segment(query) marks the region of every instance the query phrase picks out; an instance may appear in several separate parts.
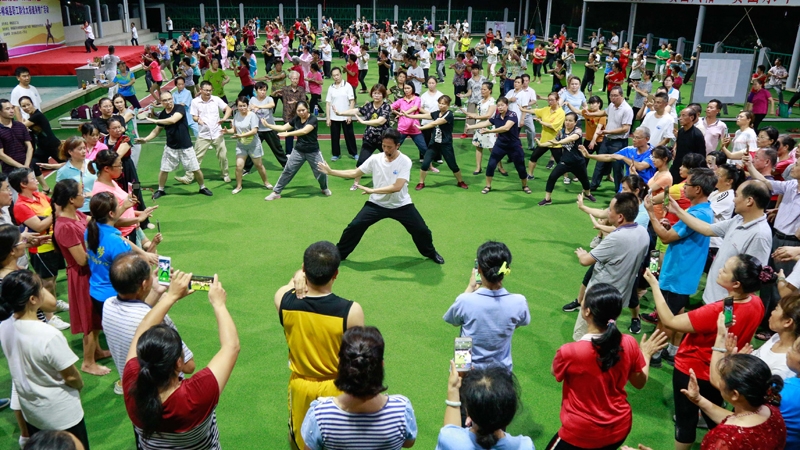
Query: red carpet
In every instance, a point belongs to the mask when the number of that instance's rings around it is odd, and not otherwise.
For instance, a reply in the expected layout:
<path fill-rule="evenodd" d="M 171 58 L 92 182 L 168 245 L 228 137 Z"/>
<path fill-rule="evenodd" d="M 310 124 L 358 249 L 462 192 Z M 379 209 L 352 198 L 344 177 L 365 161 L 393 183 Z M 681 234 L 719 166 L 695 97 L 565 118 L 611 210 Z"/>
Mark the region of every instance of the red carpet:
<path fill-rule="evenodd" d="M 87 54 L 84 47 L 72 46 L 52 50 L 35 54 L 12 58 L 7 62 L 0 63 L 0 76 L 13 76 L 17 66 L 26 66 L 33 76 L 72 75 L 76 75 L 75 68 L 85 65 L 88 58 L 101 57 L 107 54 L 107 46 L 99 46 L 98 51 Z M 143 52 L 143 46 L 116 46 L 115 54 L 130 67 L 140 64 L 140 56 Z"/>

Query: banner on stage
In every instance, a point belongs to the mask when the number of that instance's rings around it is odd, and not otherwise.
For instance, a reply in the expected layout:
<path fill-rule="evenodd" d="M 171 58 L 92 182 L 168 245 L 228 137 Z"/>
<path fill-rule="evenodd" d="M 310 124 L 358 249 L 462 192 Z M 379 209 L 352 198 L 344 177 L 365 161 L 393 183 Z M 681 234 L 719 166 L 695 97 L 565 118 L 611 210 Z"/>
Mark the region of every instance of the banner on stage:
<path fill-rule="evenodd" d="M 8 46 L 9 56 L 13 57 L 37 52 L 63 46 L 65 42 L 64 31 L 59 0 L 0 0 L 0 37 Z"/>
<path fill-rule="evenodd" d="M 800 6 L 800 0 L 583 0 L 589 2 L 630 3 L 653 4 L 675 4 L 698 5 L 711 6 L 715 5 L 726 6 L 746 6 L 750 7 L 757 6 L 786 6 L 793 7 Z"/>

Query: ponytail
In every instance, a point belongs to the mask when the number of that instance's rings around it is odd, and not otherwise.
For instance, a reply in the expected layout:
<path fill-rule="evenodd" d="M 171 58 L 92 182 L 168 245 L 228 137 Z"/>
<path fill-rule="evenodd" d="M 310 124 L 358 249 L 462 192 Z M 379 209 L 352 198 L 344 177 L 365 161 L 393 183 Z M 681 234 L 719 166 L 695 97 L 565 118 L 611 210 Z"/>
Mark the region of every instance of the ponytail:
<path fill-rule="evenodd" d="M 70 179 L 65 179 L 58 182 L 54 187 L 51 199 L 51 210 L 53 230 L 56 228 L 56 223 L 58 218 L 56 214 L 56 206 L 60 207 L 62 210 L 69 204 L 70 200 L 76 197 L 80 194 L 80 187 L 77 181 Z M 57 247 L 56 236 L 55 231 L 52 236 L 53 244 Z"/>
<path fill-rule="evenodd" d="M 93 196 L 90 202 L 90 207 L 91 217 L 87 225 L 87 248 L 93 252 L 97 253 L 99 246 L 99 240 L 100 236 L 99 228 L 97 224 L 99 222 L 104 224 L 108 222 L 110 213 L 116 210 L 118 204 L 114 195 L 109 192 L 102 192 Z"/>
<path fill-rule="evenodd" d="M 588 309 L 592 315 L 591 319 L 598 328 L 606 330 L 600 335 L 591 340 L 593 346 L 598 355 L 597 361 L 604 373 L 609 370 L 620 361 L 622 349 L 621 344 L 622 334 L 616 325 L 616 319 L 621 313 L 623 301 L 621 293 L 614 286 L 604 283 L 599 283 L 588 289 L 585 295 L 583 308 Z"/>
<path fill-rule="evenodd" d="M 139 370 L 131 393 L 135 401 L 137 418 L 142 425 L 144 437 L 148 440 L 162 423 L 163 405 L 160 399 L 160 391 L 168 387 L 174 373 L 176 363 L 182 356 L 182 341 L 176 330 L 164 324 L 159 324 L 144 332 L 140 337 L 136 347 Z"/>

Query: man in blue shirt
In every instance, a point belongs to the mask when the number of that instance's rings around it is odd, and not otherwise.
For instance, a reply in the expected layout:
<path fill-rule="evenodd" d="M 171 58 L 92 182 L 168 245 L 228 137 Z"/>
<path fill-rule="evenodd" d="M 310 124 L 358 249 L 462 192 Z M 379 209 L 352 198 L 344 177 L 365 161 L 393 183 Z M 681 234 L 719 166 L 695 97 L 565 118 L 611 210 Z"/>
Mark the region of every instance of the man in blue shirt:
<path fill-rule="evenodd" d="M 199 34 L 195 28 L 192 28 L 189 37 L 192 46 L 195 50 L 199 50 L 200 48 L 200 38 Z"/>
<path fill-rule="evenodd" d="M 648 212 L 654 231 L 664 244 L 668 244 L 661 267 L 659 281 L 664 297 L 672 312 L 676 315 L 682 312 L 689 302 L 689 296 L 696 292 L 703 272 L 710 241 L 708 237 L 688 227 L 683 221 L 679 221 L 670 228 L 668 222 L 664 223 L 662 218 L 654 215 L 652 198 L 649 194 L 644 200 L 644 205 Z M 684 193 L 693 205 L 685 211 L 692 216 L 709 224 L 713 223 L 714 214 L 708 201 L 708 197 L 715 189 L 717 179 L 713 171 L 707 168 L 691 169 L 684 186 Z M 660 367 L 662 355 L 668 362 L 673 360 L 683 334 L 664 328 L 659 321 L 658 327 L 663 329 L 670 340 L 669 347 L 651 358 L 651 367 Z"/>
<path fill-rule="evenodd" d="M 634 167 L 646 184 L 655 173 L 656 169 L 651 155 L 652 147 L 649 143 L 650 135 L 650 130 L 646 127 L 639 126 L 632 135 L 633 145 L 623 148 L 615 153 L 607 154 L 589 154 L 587 150 L 581 146 L 578 147 L 585 157 L 600 162 L 612 162 L 619 161 L 626 165 L 625 176 L 630 175 L 630 166 Z M 620 183 L 618 189 L 621 193 L 621 180 L 615 180 L 615 183 Z"/>

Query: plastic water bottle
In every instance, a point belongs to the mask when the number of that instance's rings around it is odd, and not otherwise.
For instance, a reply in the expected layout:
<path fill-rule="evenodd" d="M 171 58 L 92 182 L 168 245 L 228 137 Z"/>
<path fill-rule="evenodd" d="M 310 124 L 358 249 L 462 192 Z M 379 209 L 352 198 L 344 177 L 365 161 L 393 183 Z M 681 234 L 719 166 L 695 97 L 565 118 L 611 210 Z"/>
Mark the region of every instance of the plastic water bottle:
<path fill-rule="evenodd" d="M 659 272 L 659 262 L 660 252 L 657 250 L 653 250 L 650 254 L 649 268 L 650 272 L 657 276 Z"/>
<path fill-rule="evenodd" d="M 314 111 L 313 112 L 314 116 L 319 116 L 319 109 L 318 105 L 315 105 Z"/>

